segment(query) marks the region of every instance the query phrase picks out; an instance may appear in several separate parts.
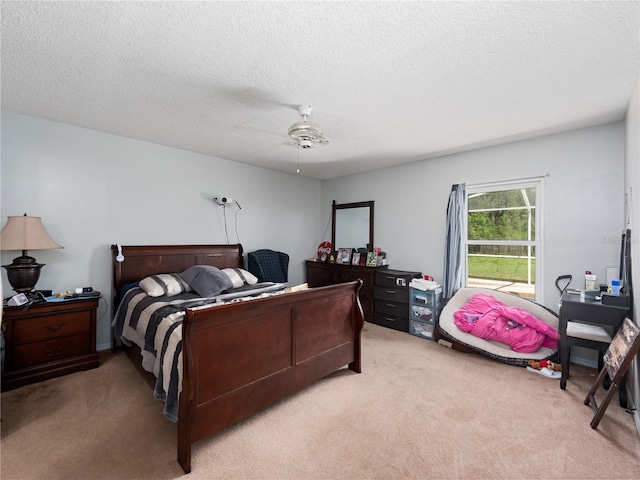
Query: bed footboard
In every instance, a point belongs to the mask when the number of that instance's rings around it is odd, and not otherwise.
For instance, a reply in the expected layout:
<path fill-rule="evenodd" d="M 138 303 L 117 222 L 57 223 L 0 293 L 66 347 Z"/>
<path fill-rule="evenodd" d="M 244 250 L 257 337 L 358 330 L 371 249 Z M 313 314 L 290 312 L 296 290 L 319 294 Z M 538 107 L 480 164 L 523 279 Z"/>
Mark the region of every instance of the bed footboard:
<path fill-rule="evenodd" d="M 363 282 L 359 281 L 284 294 L 262 299 L 209 308 L 188 310 L 183 325 L 183 377 L 178 420 L 178 461 L 187 474 L 191 469 L 191 445 L 196 442 L 298 391 L 346 365 L 355 372 L 361 372 L 361 344 L 360 337 L 364 319 L 357 294 Z"/>

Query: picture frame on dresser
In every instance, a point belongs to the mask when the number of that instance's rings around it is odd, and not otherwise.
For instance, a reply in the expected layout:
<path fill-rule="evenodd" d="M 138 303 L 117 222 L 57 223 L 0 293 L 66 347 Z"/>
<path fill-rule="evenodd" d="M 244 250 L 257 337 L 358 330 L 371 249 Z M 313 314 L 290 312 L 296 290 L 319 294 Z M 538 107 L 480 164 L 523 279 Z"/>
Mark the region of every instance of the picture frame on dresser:
<path fill-rule="evenodd" d="M 366 266 L 369 267 L 374 267 L 378 266 L 377 263 L 377 254 L 374 250 L 373 252 L 368 252 L 366 258 Z"/>
<path fill-rule="evenodd" d="M 339 248 L 338 250 L 338 254 L 336 259 L 337 263 L 349 265 L 351 262 L 351 257 L 352 249 L 350 248 Z"/>
<path fill-rule="evenodd" d="M 352 259 L 351 264 L 355 266 L 356 266 L 360 265 L 361 255 L 359 252 L 355 251 L 352 255 Z"/>

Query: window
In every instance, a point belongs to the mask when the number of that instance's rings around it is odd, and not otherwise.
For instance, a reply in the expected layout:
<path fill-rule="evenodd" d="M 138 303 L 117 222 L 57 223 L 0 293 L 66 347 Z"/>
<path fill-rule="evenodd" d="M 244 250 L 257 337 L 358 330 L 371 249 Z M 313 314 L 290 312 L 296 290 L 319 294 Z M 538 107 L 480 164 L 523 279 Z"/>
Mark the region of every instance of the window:
<path fill-rule="evenodd" d="M 471 186 L 467 185 L 467 202 L 465 242 L 466 252 L 466 285 L 492 288 L 541 301 L 542 257 L 541 207 L 542 179 Z"/>

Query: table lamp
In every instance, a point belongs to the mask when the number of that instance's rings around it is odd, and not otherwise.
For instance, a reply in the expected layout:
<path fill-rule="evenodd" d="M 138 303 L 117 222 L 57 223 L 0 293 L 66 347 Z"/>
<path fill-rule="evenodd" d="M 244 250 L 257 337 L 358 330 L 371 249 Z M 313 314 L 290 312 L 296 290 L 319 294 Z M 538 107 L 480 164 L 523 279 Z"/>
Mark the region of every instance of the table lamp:
<path fill-rule="evenodd" d="M 0 233 L 0 250 L 22 250 L 22 256 L 15 258 L 12 264 L 2 266 L 7 270 L 8 280 L 15 291 L 27 295 L 33 290 L 39 278 L 41 269 L 45 264 L 36 263 L 36 259 L 27 255 L 27 250 L 36 250 L 64 248 L 52 239 L 46 231 L 40 217 L 27 216 L 25 213 L 24 216 L 9 216 L 6 224 Z"/>

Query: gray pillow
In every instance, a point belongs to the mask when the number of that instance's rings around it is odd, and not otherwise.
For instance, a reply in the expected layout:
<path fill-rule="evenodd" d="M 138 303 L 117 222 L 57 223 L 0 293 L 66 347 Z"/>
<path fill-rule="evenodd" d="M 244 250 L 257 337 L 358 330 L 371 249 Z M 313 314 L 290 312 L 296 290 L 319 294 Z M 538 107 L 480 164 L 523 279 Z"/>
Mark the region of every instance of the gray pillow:
<path fill-rule="evenodd" d="M 187 282 L 196 293 L 201 297 L 210 297 L 215 296 L 233 287 L 233 285 L 229 277 L 219 269 L 213 266 L 203 265 L 196 265 L 191 267 L 179 274 L 182 279 Z"/>

